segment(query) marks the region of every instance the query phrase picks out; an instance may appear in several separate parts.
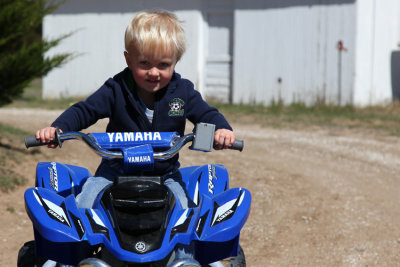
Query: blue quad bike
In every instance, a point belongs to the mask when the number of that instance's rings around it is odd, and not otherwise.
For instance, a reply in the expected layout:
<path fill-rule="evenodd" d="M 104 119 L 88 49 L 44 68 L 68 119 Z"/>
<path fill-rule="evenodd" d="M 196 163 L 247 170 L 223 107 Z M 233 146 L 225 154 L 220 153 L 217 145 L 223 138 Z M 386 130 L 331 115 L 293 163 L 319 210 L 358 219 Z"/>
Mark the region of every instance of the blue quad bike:
<path fill-rule="evenodd" d="M 127 176 L 115 177 L 113 184 L 103 189 L 90 209 L 78 207 L 75 200 L 87 178 L 93 176 L 86 168 L 54 162 L 40 162 L 37 166 L 35 187 L 27 189 L 25 193 L 26 211 L 33 224 L 34 240 L 25 243 L 20 250 L 18 256 L 18 266 L 166 266 L 170 267 L 187 266 L 246 266 L 244 253 L 239 244 L 240 232 L 250 214 L 251 194 L 246 188 L 229 188 L 229 177 L 225 166 L 211 164 L 207 165 L 186 167 L 180 169 L 183 181 L 190 197 L 195 205 L 191 208 L 183 209 L 180 204 L 158 176 Z M 185 144 L 191 143 L 190 149 L 201 151 L 212 151 L 215 125 L 202 123 L 195 126 L 195 132 L 181 137 L 176 132 L 145 132 L 99 133 L 84 134 L 79 132 L 56 133 L 55 141 L 60 147 L 64 141 L 77 139 L 83 141 L 99 155 L 106 159 L 121 159 L 125 168 L 132 170 L 151 170 L 155 161 L 166 160 L 176 155 Z M 194 251 L 194 259 L 175 259 L 175 248 L 182 244 L 192 246 Z M 25 139 L 27 148 L 44 144 L 31 135 Z M 232 148 L 241 151 L 243 147 L 243 141 L 237 140 Z"/>

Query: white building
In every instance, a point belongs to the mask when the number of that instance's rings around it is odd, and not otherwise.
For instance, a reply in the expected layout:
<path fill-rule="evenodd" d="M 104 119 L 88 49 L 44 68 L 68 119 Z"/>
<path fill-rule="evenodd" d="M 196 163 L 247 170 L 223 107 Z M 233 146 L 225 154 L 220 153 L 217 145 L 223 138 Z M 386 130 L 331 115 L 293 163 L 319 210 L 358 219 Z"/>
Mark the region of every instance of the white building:
<path fill-rule="evenodd" d="M 208 0 L 135 0 L 69 0 L 53 14 L 46 17 L 43 24 L 44 38 L 53 38 L 73 31 L 72 36 L 50 51 L 49 55 L 65 52 L 72 52 L 76 54 L 75 58 L 63 66 L 50 72 L 43 80 L 43 97 L 54 98 L 65 96 L 86 96 L 100 87 L 106 79 L 125 68 L 123 35 L 126 27 L 135 13 L 144 9 L 162 8 L 173 11 L 184 23 L 189 48 L 175 69 L 183 76 L 192 80 L 205 98 L 240 103 L 268 104 L 272 101 L 282 100 L 286 103 L 298 102 L 313 103 L 323 101 L 328 103 L 353 104 L 361 106 L 383 104 L 400 98 L 400 53 L 398 47 L 400 40 L 400 1 L 396 0 Z M 339 42 L 343 43 L 343 50 L 339 49 Z"/>

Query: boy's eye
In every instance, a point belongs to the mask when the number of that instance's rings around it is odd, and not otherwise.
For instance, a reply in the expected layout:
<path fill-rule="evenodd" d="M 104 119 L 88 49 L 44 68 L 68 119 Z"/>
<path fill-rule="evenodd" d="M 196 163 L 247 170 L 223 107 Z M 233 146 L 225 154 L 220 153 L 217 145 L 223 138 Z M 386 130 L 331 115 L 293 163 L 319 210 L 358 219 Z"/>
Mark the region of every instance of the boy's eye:
<path fill-rule="evenodd" d="M 161 62 L 160 65 L 160 67 L 165 68 L 169 67 L 170 65 L 170 63 L 165 62 Z"/>
<path fill-rule="evenodd" d="M 149 62 L 144 60 L 142 61 L 140 61 L 139 64 L 145 66 L 149 64 Z"/>

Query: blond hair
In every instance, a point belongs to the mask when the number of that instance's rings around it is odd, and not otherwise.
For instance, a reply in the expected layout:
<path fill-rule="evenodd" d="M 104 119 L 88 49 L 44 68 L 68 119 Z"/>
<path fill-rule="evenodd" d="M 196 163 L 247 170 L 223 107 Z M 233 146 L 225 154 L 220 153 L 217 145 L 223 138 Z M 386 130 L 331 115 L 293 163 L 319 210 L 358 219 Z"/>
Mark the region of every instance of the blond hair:
<path fill-rule="evenodd" d="M 161 10 L 159 11 L 144 11 L 139 13 L 135 16 L 127 27 L 125 33 L 125 49 L 129 52 L 132 48 L 143 54 L 149 53 L 161 55 L 165 53 L 172 52 L 174 54 L 176 61 L 179 61 L 186 48 L 185 35 L 181 23 L 173 13 Z"/>

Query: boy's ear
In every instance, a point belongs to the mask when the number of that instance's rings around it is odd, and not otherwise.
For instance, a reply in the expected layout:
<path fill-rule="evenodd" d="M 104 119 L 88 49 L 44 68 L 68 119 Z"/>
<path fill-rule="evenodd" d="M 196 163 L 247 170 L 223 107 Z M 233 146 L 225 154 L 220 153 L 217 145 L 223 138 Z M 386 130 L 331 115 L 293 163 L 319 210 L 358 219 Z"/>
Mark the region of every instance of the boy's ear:
<path fill-rule="evenodd" d="M 131 67 L 131 62 L 129 58 L 129 55 L 127 51 L 124 51 L 124 55 L 126 63 L 127 63 L 128 67 Z"/>

